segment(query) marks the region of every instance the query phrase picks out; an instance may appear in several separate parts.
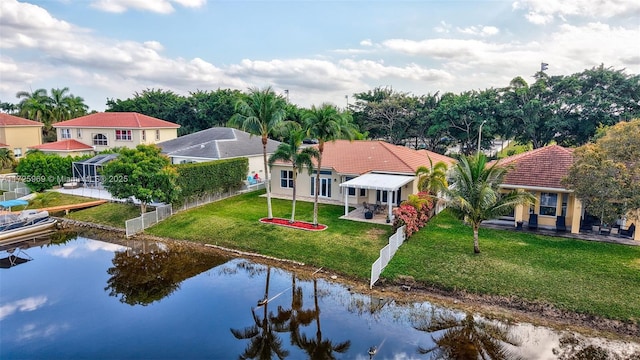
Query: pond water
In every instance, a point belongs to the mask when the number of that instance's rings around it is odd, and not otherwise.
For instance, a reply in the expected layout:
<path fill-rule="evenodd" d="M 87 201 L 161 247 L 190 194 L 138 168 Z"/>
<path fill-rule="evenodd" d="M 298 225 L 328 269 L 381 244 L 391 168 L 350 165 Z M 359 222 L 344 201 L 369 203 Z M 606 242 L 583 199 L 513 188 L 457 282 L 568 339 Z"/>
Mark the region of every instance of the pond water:
<path fill-rule="evenodd" d="M 2 247 L 3 267 L 0 272 L 0 359 L 236 359 L 429 359 L 433 358 L 472 359 L 483 353 L 488 359 L 522 359 L 590 358 L 588 354 L 617 354 L 625 358 L 640 354 L 640 344 L 592 338 L 523 323 L 507 324 L 425 303 L 405 303 L 351 292 L 345 285 L 332 282 L 322 272 L 308 277 L 243 259 L 149 242 L 126 240 L 100 241 L 79 237 L 54 245 L 47 239 L 23 243 L 21 248 Z M 6 262 L 9 255 L 17 255 L 28 262 Z"/>

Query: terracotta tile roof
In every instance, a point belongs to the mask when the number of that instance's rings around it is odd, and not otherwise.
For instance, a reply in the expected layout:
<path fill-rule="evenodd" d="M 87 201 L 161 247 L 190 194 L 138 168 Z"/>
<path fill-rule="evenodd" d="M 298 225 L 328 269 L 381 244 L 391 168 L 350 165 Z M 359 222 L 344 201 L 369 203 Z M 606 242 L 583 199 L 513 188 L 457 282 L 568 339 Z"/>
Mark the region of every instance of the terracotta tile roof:
<path fill-rule="evenodd" d="M 42 127 L 43 125 L 42 123 L 7 114 L 3 113 L 0 113 L 0 126 L 4 127 L 9 126 L 38 126 Z"/>
<path fill-rule="evenodd" d="M 8 148 L 9 146 L 9 145 L 2 143 L 0 143 L 0 148 Z"/>
<path fill-rule="evenodd" d="M 325 143 L 322 165 L 322 168 L 334 168 L 338 173 L 358 175 L 373 171 L 381 172 L 398 173 L 413 175 L 418 167 L 423 166 L 429 166 L 429 160 L 424 152 L 420 152 L 403 146 L 394 145 L 381 141 L 358 141 L 336 140 L 338 141 Z M 436 154 L 432 156 L 433 161 L 435 157 Z M 451 161 L 455 160 L 445 157 Z"/>
<path fill-rule="evenodd" d="M 180 125 L 170 122 L 134 112 L 103 112 L 101 113 L 96 113 L 65 121 L 59 122 L 52 126 L 56 128 L 62 127 L 91 128 L 125 128 L 129 129 L 134 128 L 179 128 Z"/>
<path fill-rule="evenodd" d="M 502 166 L 512 166 L 513 168 L 508 173 L 503 184 L 508 185 L 565 189 L 561 182 L 562 178 L 568 174 L 568 171 L 573 162 L 573 149 L 565 148 L 558 145 L 551 145 L 499 160 L 498 164 Z M 496 163 L 494 160 L 488 164 Z"/>
<path fill-rule="evenodd" d="M 67 139 L 60 141 L 33 146 L 29 147 L 30 149 L 34 149 L 52 151 L 80 151 L 93 150 L 93 147 L 85 144 L 74 139 Z"/>
<path fill-rule="evenodd" d="M 430 151 L 425 149 L 420 149 L 422 150 L 417 150 L 417 152 L 428 156 L 432 160 L 433 164 L 435 164 L 439 162 L 443 162 L 448 166 L 449 166 L 456 163 L 457 161 L 456 159 Z"/>

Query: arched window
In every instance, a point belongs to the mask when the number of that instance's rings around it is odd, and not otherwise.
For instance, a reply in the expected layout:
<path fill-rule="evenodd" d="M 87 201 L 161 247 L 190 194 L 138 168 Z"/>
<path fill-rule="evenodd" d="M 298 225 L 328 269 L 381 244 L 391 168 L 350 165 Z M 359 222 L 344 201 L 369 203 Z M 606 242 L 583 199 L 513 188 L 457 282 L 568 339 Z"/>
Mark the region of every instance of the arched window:
<path fill-rule="evenodd" d="M 107 141 L 107 137 L 103 134 L 97 134 L 93 136 L 93 145 L 106 146 L 108 145 Z"/>

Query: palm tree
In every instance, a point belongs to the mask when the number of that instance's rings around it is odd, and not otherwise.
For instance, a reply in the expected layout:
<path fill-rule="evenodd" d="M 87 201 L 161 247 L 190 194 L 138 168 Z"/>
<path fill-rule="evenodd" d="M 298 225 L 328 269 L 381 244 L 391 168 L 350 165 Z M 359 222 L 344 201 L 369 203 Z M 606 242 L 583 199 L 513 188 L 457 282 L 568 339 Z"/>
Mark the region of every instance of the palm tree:
<path fill-rule="evenodd" d="M 426 192 L 432 196 L 437 196 L 439 192 L 445 191 L 448 187 L 447 179 L 446 177 L 448 168 L 444 162 L 438 162 L 434 165 L 430 156 L 429 158 L 430 167 L 420 166 L 416 171 L 416 176 L 419 178 L 418 183 L 418 187 L 419 191 Z"/>
<path fill-rule="evenodd" d="M 69 119 L 68 99 L 72 97 L 68 94 L 69 90 L 68 86 L 61 89 L 59 88 L 52 88 L 50 98 L 51 99 L 50 103 L 51 109 L 50 107 L 51 122 L 52 124 L 58 122 Z"/>
<path fill-rule="evenodd" d="M 318 306 L 317 279 L 314 278 L 314 300 L 315 306 L 314 315 L 316 323 L 316 338 L 309 338 L 304 334 L 298 334 L 296 337 L 299 347 L 307 353 L 309 359 L 328 360 L 335 359 L 334 352 L 339 353 L 343 353 L 349 350 L 351 344 L 350 340 L 335 344 L 329 339 L 323 338 L 320 322 L 320 310 Z"/>
<path fill-rule="evenodd" d="M 48 106 L 51 100 L 48 96 L 46 89 L 41 88 L 30 93 L 26 91 L 21 91 L 16 93 L 16 97 L 21 100 L 18 104 L 19 110 L 18 114 L 21 116 L 25 116 L 29 119 L 45 123 L 45 126 L 48 120 Z"/>
<path fill-rule="evenodd" d="M 235 329 L 230 329 L 234 337 L 238 339 L 251 339 L 244 352 L 238 359 L 271 359 L 274 354 L 280 359 L 284 359 L 289 355 L 289 351 L 283 348 L 282 340 L 275 333 L 280 332 L 288 331 L 286 324 L 290 316 L 291 311 L 283 309 L 279 307 L 276 315 L 268 311 L 268 303 L 270 275 L 270 267 L 267 267 L 266 283 L 264 299 L 261 301 L 263 309 L 263 318 L 259 317 L 254 308 L 252 308 L 252 315 L 254 324 L 241 330 Z"/>
<path fill-rule="evenodd" d="M 472 225 L 474 238 L 474 253 L 480 253 L 478 238 L 478 230 L 482 221 L 495 218 L 499 216 L 508 214 L 516 205 L 527 205 L 536 201 L 533 195 L 518 189 L 508 193 L 501 193 L 499 188 L 509 169 L 499 166 L 497 162 L 488 167 L 486 161 L 486 157 L 482 154 L 468 156 L 462 156 L 454 168 L 452 188 L 446 190 L 448 197 L 448 206 L 462 219 Z"/>
<path fill-rule="evenodd" d="M 419 354 L 431 354 L 432 358 L 457 360 L 476 359 L 491 359 L 496 360 L 515 359 L 519 358 L 508 350 L 504 345 L 520 346 L 518 340 L 510 335 L 507 327 L 492 323 L 486 320 L 476 320 L 472 314 L 468 314 L 462 319 L 456 319 L 453 315 L 446 317 L 440 316 L 426 324 L 421 324 L 414 327 L 418 330 L 431 333 L 445 331 L 438 339 L 431 337 L 437 346 L 430 348 L 418 348 Z"/>
<path fill-rule="evenodd" d="M 84 103 L 84 98 L 77 96 L 71 95 L 65 99 L 66 105 L 69 113 L 67 118 L 71 119 L 86 115 L 88 111 L 89 107 Z"/>
<path fill-rule="evenodd" d="M 14 156 L 13 151 L 7 148 L 0 148 L 0 168 L 3 169 L 9 168 L 13 166 L 14 160 Z"/>
<path fill-rule="evenodd" d="M 269 159 L 269 166 L 272 166 L 274 162 L 279 160 L 292 163 L 293 180 L 292 193 L 292 212 L 290 222 L 292 224 L 295 220 L 296 200 L 297 174 L 307 167 L 309 175 L 311 175 L 313 171 L 313 159 L 318 157 L 319 153 L 318 150 L 313 147 L 306 147 L 301 150 L 300 146 L 305 135 L 305 131 L 299 129 L 295 129 L 290 132 L 288 141 L 285 143 L 281 143 Z"/>
<path fill-rule="evenodd" d="M 252 134 L 261 136 L 263 147 L 263 154 L 265 177 L 265 183 L 268 207 L 268 219 L 273 218 L 272 211 L 270 186 L 267 155 L 267 145 L 269 136 L 279 135 L 286 113 L 285 109 L 286 101 L 281 97 L 276 95 L 270 86 L 262 90 L 256 88 L 252 88 L 246 98 L 238 101 L 235 107 L 236 114 L 233 115 L 230 121 L 230 125 L 237 127 Z"/>
<path fill-rule="evenodd" d="M 318 140 L 318 148 L 319 154 L 317 163 L 318 163 L 315 182 L 313 224 L 318 225 L 318 200 L 320 188 L 320 172 L 322 164 L 322 155 L 324 151 L 325 142 L 340 139 L 346 139 L 353 140 L 356 130 L 349 113 L 340 113 L 335 105 L 325 103 L 318 107 L 313 106 L 305 115 L 303 119 L 308 131 L 308 136 Z"/>

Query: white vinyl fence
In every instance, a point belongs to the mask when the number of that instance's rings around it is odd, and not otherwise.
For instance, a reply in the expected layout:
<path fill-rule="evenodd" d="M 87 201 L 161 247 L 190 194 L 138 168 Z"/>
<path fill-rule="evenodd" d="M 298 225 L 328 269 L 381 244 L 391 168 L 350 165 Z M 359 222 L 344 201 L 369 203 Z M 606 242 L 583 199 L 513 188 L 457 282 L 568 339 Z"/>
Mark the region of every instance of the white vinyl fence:
<path fill-rule="evenodd" d="M 405 225 L 396 230 L 395 234 L 392 235 L 389 239 L 389 244 L 384 247 L 380 250 L 380 257 L 373 263 L 371 273 L 370 288 L 372 288 L 376 281 L 378 281 L 381 273 L 390 261 L 400 246 L 404 242 L 406 238 L 405 233 Z"/>
<path fill-rule="evenodd" d="M 13 200 L 22 197 L 31 193 L 30 189 L 22 182 L 16 181 L 10 178 L 2 177 L 0 180 L 0 190 L 5 191 L 0 197 L 0 201 Z"/>
<path fill-rule="evenodd" d="M 146 213 L 139 217 L 133 219 L 127 220 L 125 224 L 126 228 L 126 236 L 128 237 L 142 231 L 171 216 L 173 212 L 171 203 L 167 205 L 159 206 L 154 211 Z"/>

